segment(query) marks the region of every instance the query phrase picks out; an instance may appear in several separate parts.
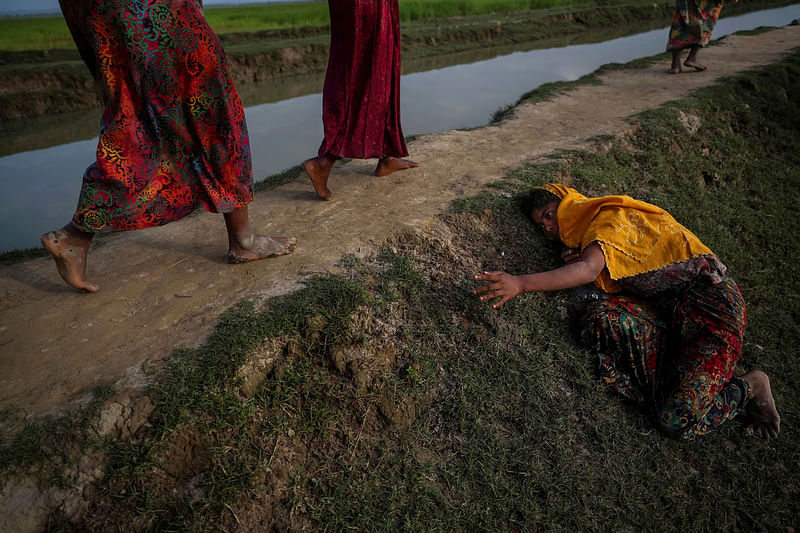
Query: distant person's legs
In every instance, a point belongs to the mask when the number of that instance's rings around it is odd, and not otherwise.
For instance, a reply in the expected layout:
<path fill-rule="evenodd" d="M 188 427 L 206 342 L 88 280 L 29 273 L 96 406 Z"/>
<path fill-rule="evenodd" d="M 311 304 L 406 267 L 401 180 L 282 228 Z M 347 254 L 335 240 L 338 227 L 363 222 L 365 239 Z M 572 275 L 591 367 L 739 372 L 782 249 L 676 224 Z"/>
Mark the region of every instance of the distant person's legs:
<path fill-rule="evenodd" d="M 682 50 L 678 49 L 674 49 L 672 52 L 672 63 L 670 68 L 669 73 L 673 74 L 677 74 L 682 72 L 681 61 L 681 54 Z"/>
<path fill-rule="evenodd" d="M 668 38 L 667 51 L 672 51 L 672 64 L 669 73 L 676 74 L 682 72 L 680 60 L 681 51 L 686 48 L 690 49 L 684 65 L 697 71 L 706 71 L 707 67 L 697 62 L 697 55 L 700 48 L 706 46 L 710 40 L 723 5 L 722 0 L 709 0 L 701 4 L 694 0 L 676 0 L 676 6 Z"/>

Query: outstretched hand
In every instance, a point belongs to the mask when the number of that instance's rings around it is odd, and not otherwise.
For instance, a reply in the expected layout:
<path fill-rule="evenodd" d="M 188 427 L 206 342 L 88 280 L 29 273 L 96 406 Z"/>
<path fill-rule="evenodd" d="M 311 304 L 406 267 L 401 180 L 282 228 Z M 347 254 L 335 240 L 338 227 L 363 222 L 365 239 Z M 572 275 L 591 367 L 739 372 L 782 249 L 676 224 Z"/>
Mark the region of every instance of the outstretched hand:
<path fill-rule="evenodd" d="M 514 276 L 501 271 L 489 272 L 482 272 L 473 278 L 478 281 L 485 281 L 490 282 L 474 290 L 473 294 L 480 295 L 480 301 L 499 299 L 492 305 L 496 309 L 517 295 L 530 292 L 559 290 L 576 287 L 596 280 L 605 267 L 605 260 L 603 250 L 598 243 L 592 243 L 581 252 L 573 249 L 567 249 L 561 256 L 567 264 L 557 269 L 544 272 Z"/>
<path fill-rule="evenodd" d="M 488 281 L 489 283 L 474 290 L 472 294 L 481 295 L 479 300 L 484 301 L 499 298 L 499 300 L 493 304 L 493 308 L 498 308 L 514 297 L 522 293 L 522 282 L 519 277 L 500 271 L 486 272 L 475 275 L 474 279 L 478 281 Z"/>

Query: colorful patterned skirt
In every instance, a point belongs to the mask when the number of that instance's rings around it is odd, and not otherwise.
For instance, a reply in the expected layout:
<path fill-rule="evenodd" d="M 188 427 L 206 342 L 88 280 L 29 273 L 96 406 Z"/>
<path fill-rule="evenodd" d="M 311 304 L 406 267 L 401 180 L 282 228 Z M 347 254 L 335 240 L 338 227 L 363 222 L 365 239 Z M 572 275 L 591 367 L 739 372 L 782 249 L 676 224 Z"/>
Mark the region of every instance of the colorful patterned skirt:
<path fill-rule="evenodd" d="M 723 0 L 677 0 L 666 51 L 679 50 L 691 46 L 706 46 L 711 37 L 723 4 Z"/>
<path fill-rule="evenodd" d="M 708 433 L 741 412 L 750 395 L 747 383 L 733 376 L 733 370 L 740 356 L 746 320 L 745 304 L 738 285 L 728 275 L 718 283 L 702 277 L 684 288 L 675 296 L 652 299 L 644 299 L 631 296 L 614 296 L 590 304 L 583 319 L 582 339 L 598 354 L 601 377 L 621 394 L 646 406 L 661 429 L 674 436 L 687 437 Z"/>
<path fill-rule="evenodd" d="M 398 0 L 329 0 L 331 23 L 331 46 L 323 93 L 323 114 L 324 138 L 319 150 L 319 156 L 331 155 L 347 158 L 378 158 L 386 156 L 403 157 L 408 155 L 400 119 L 400 84 L 401 54 Z"/>
<path fill-rule="evenodd" d="M 73 224 L 84 231 L 101 232 L 136 229 L 157 226 L 180 219 L 199 207 L 215 212 L 230 212 L 247 205 L 253 197 L 250 149 L 243 109 L 231 77 L 221 44 L 207 24 L 196 0 L 61 0 L 62 11 L 82 56 L 95 77 L 104 99 L 105 108 L 101 121 L 97 160 L 86 170 Z"/>

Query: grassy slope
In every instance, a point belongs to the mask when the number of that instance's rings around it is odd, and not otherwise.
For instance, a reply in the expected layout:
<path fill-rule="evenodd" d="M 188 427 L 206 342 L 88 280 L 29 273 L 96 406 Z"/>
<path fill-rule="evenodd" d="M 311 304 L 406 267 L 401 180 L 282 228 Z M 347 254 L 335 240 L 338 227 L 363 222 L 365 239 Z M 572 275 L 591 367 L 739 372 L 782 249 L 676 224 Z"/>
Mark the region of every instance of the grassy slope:
<path fill-rule="evenodd" d="M 152 395 L 158 407 L 147 430 L 131 442 L 104 442 L 57 433 L 55 440 L 38 426 L 27 426 L 11 445 L 0 448 L 0 466 L 5 473 L 35 470 L 59 480 L 53 468 L 74 445 L 73 457 L 93 447 L 108 455 L 109 465 L 81 529 L 103 529 L 122 522 L 157 529 L 219 530 L 252 527 L 405 530 L 647 529 L 784 530 L 800 520 L 800 448 L 796 433 L 800 402 L 792 387 L 800 378 L 800 361 L 788 356 L 798 339 L 800 238 L 791 215 L 800 210 L 800 52 L 784 63 L 740 76 L 638 117 L 640 128 L 629 140 L 598 139 L 599 151 L 561 154 L 553 162 L 517 170 L 487 194 L 460 202 L 453 212 L 422 233 L 399 238 L 378 257 L 364 262 L 345 259 L 346 274 L 313 279 L 306 290 L 274 300 L 264 310 L 245 303 L 228 312 L 206 346 L 177 353 Z M 557 266 L 557 254 L 517 212 L 511 197 L 529 187 L 556 180 L 571 182 L 587 194 L 627 193 L 665 207 L 703 239 L 727 263 L 748 301 L 749 323 L 740 368 L 761 367 L 771 374 L 785 430 L 774 444 L 748 437 L 738 420 L 716 433 L 691 442 L 676 442 L 657 433 L 644 415 L 597 382 L 593 357 L 570 335 L 567 293 L 523 296 L 496 312 L 473 299 L 471 272 L 500 267 L 516 273 Z M 236 368 L 251 359 L 269 362 L 262 385 L 243 395 Z M 677 119 L 681 111 L 699 116 L 702 128 L 690 136 Z M 186 455 L 174 453 L 175 441 L 196 434 Z M 187 455 L 193 457 L 184 470 L 174 471 Z"/>

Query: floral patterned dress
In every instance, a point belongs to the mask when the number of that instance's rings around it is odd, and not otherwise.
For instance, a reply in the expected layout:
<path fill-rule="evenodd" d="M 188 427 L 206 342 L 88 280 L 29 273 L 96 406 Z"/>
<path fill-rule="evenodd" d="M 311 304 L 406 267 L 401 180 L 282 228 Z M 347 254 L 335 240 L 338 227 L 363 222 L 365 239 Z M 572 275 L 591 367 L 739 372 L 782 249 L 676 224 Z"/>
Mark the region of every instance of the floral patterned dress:
<path fill-rule="evenodd" d="M 710 40 L 723 4 L 723 0 L 677 0 L 676 8 L 670 30 L 667 47 L 667 51 L 678 50 L 691 46 L 706 46 Z"/>
<path fill-rule="evenodd" d="M 750 395 L 747 383 L 733 376 L 734 367 L 740 356 L 746 320 L 746 308 L 740 290 L 715 255 L 696 257 L 655 271 L 619 280 L 625 295 L 615 295 L 590 303 L 582 322 L 582 338 L 598 355 L 602 378 L 623 395 L 646 406 L 662 429 L 669 434 L 681 437 L 690 437 L 710 432 L 742 411 Z"/>
<path fill-rule="evenodd" d="M 86 170 L 73 224 L 86 232 L 104 232 L 152 227 L 178 220 L 199 207 L 215 212 L 230 212 L 247 205 L 253 197 L 249 142 L 243 109 L 231 77 L 221 44 L 205 21 L 199 2 L 195 0 L 61 0 L 61 8 L 81 55 L 94 76 L 104 99 L 105 109 L 101 120 L 97 159 Z"/>

